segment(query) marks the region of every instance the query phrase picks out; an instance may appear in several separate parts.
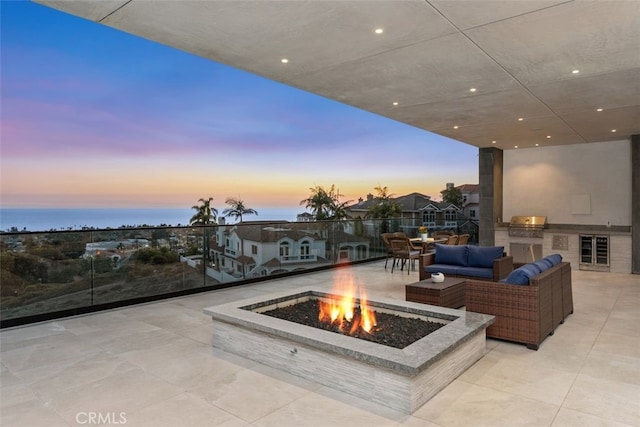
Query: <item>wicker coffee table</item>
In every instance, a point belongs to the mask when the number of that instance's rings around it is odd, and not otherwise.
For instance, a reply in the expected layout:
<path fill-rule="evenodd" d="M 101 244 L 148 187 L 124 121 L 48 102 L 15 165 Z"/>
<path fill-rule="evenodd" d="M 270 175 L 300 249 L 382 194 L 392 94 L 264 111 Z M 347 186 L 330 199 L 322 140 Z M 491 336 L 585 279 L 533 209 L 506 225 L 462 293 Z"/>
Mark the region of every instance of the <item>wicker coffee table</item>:
<path fill-rule="evenodd" d="M 411 284 L 406 285 L 406 301 L 416 302 L 433 305 L 452 308 L 458 308 L 465 305 L 465 283 L 466 279 L 445 277 L 444 281 L 440 283 L 433 283 L 430 278 Z"/>

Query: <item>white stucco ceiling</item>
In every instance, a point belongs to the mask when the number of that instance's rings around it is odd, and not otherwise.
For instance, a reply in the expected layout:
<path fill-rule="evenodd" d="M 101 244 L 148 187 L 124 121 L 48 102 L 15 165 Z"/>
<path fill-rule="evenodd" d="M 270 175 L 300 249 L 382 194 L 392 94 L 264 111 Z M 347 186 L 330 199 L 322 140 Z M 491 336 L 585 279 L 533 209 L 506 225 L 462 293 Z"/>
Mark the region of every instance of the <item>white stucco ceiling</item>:
<path fill-rule="evenodd" d="M 512 148 L 619 140 L 640 133 L 640 0 L 362 0 L 348 1 L 317 0 L 253 1 L 231 0 L 100 0 L 32 0 L 39 3 L 301 89 L 479 147 Z M 376 27 L 385 29 L 382 34 L 375 34 Z"/>

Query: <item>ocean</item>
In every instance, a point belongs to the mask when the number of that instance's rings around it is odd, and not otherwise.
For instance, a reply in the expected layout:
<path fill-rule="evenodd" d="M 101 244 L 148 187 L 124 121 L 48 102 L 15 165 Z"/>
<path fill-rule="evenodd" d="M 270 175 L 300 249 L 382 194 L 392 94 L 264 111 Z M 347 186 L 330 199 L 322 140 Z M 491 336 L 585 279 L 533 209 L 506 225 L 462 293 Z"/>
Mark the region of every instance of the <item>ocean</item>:
<path fill-rule="evenodd" d="M 0 208 L 0 230 L 9 231 L 14 227 L 19 231 L 25 231 L 78 230 L 84 227 L 103 228 L 118 228 L 122 226 L 158 226 L 163 224 L 172 226 L 187 225 L 195 210 L 188 208 Z M 255 208 L 259 215 L 249 215 L 243 218 L 244 221 L 259 220 L 280 220 L 295 221 L 298 214 L 304 212 L 304 208 L 285 208 Z M 226 218 L 228 224 L 236 221 L 232 218 Z"/>

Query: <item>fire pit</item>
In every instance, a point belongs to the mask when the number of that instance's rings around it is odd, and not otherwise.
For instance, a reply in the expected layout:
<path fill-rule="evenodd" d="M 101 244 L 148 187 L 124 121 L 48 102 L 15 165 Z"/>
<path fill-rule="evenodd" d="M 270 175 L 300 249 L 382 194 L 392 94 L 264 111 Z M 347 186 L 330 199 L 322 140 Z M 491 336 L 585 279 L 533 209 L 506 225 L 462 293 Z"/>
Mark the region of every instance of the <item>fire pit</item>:
<path fill-rule="evenodd" d="M 338 303 L 349 297 L 356 308 L 364 301 L 351 295 L 323 292 L 309 289 L 303 289 L 296 291 L 288 291 L 207 308 L 203 311 L 213 318 L 213 347 L 218 348 L 382 405 L 411 414 L 485 354 L 485 329 L 494 322 L 493 316 L 403 301 L 380 298 L 366 303 L 372 310 L 444 324 L 444 326 L 401 349 L 265 315 L 263 312 L 315 299 L 331 303 Z"/>

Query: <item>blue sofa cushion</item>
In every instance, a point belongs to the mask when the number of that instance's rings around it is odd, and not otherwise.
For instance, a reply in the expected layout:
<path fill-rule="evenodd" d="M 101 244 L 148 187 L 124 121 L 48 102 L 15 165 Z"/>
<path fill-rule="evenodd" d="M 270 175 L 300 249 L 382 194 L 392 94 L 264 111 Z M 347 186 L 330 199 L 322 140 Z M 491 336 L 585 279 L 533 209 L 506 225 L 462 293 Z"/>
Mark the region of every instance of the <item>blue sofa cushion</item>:
<path fill-rule="evenodd" d="M 462 267 L 458 269 L 456 274 L 464 276 L 468 276 L 492 280 L 493 278 L 493 268 L 468 267 Z"/>
<path fill-rule="evenodd" d="M 554 254 L 547 256 L 545 259 L 549 260 L 552 264 L 552 266 L 558 265 L 561 261 L 562 263 L 562 256 L 559 254 Z"/>
<path fill-rule="evenodd" d="M 468 250 L 467 245 L 451 245 L 435 244 L 435 264 L 441 264 L 461 266 L 467 266 Z"/>
<path fill-rule="evenodd" d="M 468 265 L 472 267 L 489 268 L 493 268 L 493 261 L 498 258 L 502 257 L 504 250 L 504 246 L 482 246 L 468 245 Z"/>
<path fill-rule="evenodd" d="M 459 266 L 454 265 L 436 264 L 432 264 L 424 267 L 424 271 L 428 273 L 438 273 L 438 272 L 442 273 L 446 276 L 447 274 L 451 274 L 455 275 L 459 269 Z"/>
<path fill-rule="evenodd" d="M 540 273 L 539 268 L 533 264 L 529 263 L 531 264 L 526 264 L 514 270 L 509 274 L 505 280 L 508 283 L 516 285 L 529 285 L 529 279 L 530 279 Z"/>

